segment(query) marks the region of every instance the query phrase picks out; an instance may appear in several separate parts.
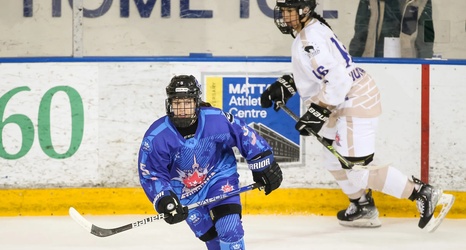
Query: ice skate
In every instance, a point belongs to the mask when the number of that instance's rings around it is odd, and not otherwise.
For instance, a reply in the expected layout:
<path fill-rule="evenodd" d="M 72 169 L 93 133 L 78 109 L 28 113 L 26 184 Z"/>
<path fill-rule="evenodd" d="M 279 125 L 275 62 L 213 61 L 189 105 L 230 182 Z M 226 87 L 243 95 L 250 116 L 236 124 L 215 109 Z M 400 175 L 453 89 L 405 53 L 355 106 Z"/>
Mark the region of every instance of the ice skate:
<path fill-rule="evenodd" d="M 357 199 L 353 200 L 350 199 L 350 205 L 346 210 L 342 210 L 337 213 L 337 217 L 340 225 L 350 227 L 362 227 L 367 228 L 380 227 L 381 223 L 378 217 L 379 215 L 378 209 L 376 208 L 375 203 L 372 197 L 372 192 L 370 189 L 366 196 L 367 201 L 361 202 Z"/>
<path fill-rule="evenodd" d="M 444 194 L 442 189 L 434 187 L 428 184 L 424 183 L 418 179 L 414 177 L 412 177 L 415 184 L 419 184 L 420 186 L 419 190 L 413 192 L 413 194 L 408 198 L 413 201 L 416 200 L 417 209 L 420 213 L 420 220 L 418 225 L 421 229 L 425 228 L 429 232 L 434 232 L 442 222 L 454 203 L 455 197 L 450 194 Z M 435 210 L 438 205 L 442 206 L 441 210 L 437 216 L 434 215 Z"/>

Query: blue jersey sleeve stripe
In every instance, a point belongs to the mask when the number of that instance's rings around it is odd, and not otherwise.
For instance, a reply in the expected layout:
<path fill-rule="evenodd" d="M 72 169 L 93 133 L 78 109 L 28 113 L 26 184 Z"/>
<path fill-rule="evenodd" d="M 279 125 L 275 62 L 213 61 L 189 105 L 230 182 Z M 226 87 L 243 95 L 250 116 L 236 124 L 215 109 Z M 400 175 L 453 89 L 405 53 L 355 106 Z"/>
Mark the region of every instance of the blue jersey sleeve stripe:
<path fill-rule="evenodd" d="M 160 133 L 167 128 L 169 128 L 169 126 L 167 126 L 166 122 L 161 124 L 153 130 L 151 131 L 150 136 L 154 137 L 158 135 Z M 168 117 L 165 118 L 168 119 Z M 152 142 L 152 139 L 151 140 Z"/>
<path fill-rule="evenodd" d="M 221 112 L 220 110 L 216 109 L 204 109 L 203 111 L 205 115 L 213 115 L 220 114 Z"/>

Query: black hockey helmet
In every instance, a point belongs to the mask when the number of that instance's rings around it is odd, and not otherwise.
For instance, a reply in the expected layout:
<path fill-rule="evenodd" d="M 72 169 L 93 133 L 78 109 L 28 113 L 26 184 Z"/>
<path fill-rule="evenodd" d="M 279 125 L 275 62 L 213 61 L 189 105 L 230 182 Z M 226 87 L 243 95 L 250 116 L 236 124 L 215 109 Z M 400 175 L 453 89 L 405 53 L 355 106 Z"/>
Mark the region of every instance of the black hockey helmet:
<path fill-rule="evenodd" d="M 201 94 L 202 94 L 200 85 L 194 76 L 190 75 L 179 75 L 173 77 L 170 82 L 166 89 L 167 98 L 165 102 L 167 115 L 176 127 L 187 127 L 193 124 L 197 120 L 197 116 L 199 111 L 199 107 L 201 100 Z M 181 105 L 178 109 L 184 109 L 183 114 L 193 114 L 188 117 L 177 117 L 174 110 L 173 103 L 174 99 L 194 99 L 194 105 L 190 106 Z"/>
<path fill-rule="evenodd" d="M 274 9 L 274 21 L 279 30 L 284 34 L 289 34 L 293 35 L 293 27 L 286 23 L 284 19 L 283 20 L 282 8 L 296 8 L 299 16 L 299 21 L 306 17 L 311 15 L 314 11 L 317 5 L 315 0 L 276 0 L 276 5 Z"/>

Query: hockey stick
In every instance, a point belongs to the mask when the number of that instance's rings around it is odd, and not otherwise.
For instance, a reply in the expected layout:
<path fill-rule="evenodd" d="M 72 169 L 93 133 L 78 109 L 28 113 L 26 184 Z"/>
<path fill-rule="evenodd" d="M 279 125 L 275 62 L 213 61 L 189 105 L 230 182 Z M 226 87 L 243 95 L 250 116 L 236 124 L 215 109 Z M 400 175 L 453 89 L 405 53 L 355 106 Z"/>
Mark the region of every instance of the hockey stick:
<path fill-rule="evenodd" d="M 165 218 L 165 214 L 160 214 L 153 216 L 131 223 L 119 227 L 113 228 L 103 228 L 96 225 L 90 222 L 86 219 L 74 208 L 70 206 L 69 210 L 69 214 L 73 220 L 74 220 L 85 229 L 92 234 L 99 237 L 106 237 L 138 227 L 145 225 L 152 222 L 160 220 Z M 203 200 L 186 206 L 189 210 L 200 206 L 204 206 L 213 203 L 247 191 L 249 191 L 257 188 L 261 189 L 262 187 L 259 183 L 254 183 L 249 185 L 241 187 L 239 189 Z"/>
<path fill-rule="evenodd" d="M 310 129 L 307 129 L 307 131 L 316 137 L 319 142 L 335 156 L 349 169 L 360 170 L 372 170 L 386 167 L 390 164 L 377 166 L 359 164 L 349 161 L 345 158 L 331 145 L 321 136 Z M 300 118 L 292 112 L 286 105 L 279 101 L 277 105 L 292 118 L 297 122 Z"/>

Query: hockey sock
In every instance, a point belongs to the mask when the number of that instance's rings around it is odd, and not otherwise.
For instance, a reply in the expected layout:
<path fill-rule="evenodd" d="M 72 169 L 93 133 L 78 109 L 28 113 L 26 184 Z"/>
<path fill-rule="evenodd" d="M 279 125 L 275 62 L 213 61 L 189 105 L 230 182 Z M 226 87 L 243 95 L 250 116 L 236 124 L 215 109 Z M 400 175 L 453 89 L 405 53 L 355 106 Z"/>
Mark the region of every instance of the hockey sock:
<path fill-rule="evenodd" d="M 208 250 L 221 250 L 220 246 L 220 242 L 218 237 L 215 238 L 206 242 L 205 243 Z"/>
<path fill-rule="evenodd" d="M 239 214 L 230 214 L 221 218 L 217 221 L 215 226 L 218 233 L 218 236 L 221 242 L 235 242 L 243 238 L 244 234 L 244 232 L 241 220 Z"/>
<path fill-rule="evenodd" d="M 359 203 L 363 203 L 367 201 L 366 194 L 365 194 L 361 196 L 359 200 Z"/>
<path fill-rule="evenodd" d="M 220 241 L 220 250 L 229 250 L 233 249 L 238 250 L 244 250 L 245 248 L 244 244 L 244 240 L 242 237 L 241 239 L 235 242 L 226 242 Z"/>

